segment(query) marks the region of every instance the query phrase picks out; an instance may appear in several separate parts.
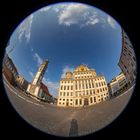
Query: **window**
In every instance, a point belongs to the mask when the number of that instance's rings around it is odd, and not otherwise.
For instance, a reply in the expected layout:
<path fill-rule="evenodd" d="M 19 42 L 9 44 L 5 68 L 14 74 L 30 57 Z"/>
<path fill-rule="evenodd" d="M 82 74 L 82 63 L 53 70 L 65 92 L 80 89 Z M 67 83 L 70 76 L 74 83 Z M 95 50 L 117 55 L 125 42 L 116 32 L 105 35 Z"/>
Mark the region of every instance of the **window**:
<path fill-rule="evenodd" d="M 60 97 L 62 95 L 61 91 L 60 93 Z"/>
<path fill-rule="evenodd" d="M 81 89 L 81 84 L 79 82 L 79 89 Z"/>
<path fill-rule="evenodd" d="M 100 82 L 99 85 L 100 86 L 101 86 Z"/>
<path fill-rule="evenodd" d="M 102 85 L 103 87 L 103 83 L 102 81 Z"/>
<path fill-rule="evenodd" d="M 92 96 L 92 91 L 90 89 L 90 93 Z"/>
<path fill-rule="evenodd" d="M 66 90 L 66 86 L 64 86 L 64 90 Z"/>
<path fill-rule="evenodd" d="M 78 104 L 78 100 L 77 98 L 75 104 L 77 105 Z"/>
<path fill-rule="evenodd" d="M 71 91 L 71 95 L 72 97 L 72 93 Z"/>
<path fill-rule="evenodd" d="M 67 86 L 67 90 L 69 90 L 69 86 Z"/>
<path fill-rule="evenodd" d="M 89 82 L 89 88 L 91 88 L 91 84 Z"/>
<path fill-rule="evenodd" d="M 91 104 L 93 102 L 91 97 L 90 100 Z"/>
<path fill-rule="evenodd" d="M 67 92 L 67 96 L 69 96 L 69 92 Z"/>
<path fill-rule="evenodd" d="M 133 60 L 136 61 L 136 59 L 133 55 Z"/>
<path fill-rule="evenodd" d="M 65 92 L 64 91 L 63 96 L 65 96 Z"/>
<path fill-rule="evenodd" d="M 77 91 L 77 85 L 76 83 L 75 88 Z"/>
<path fill-rule="evenodd" d="M 84 88 L 84 82 L 83 84 L 83 90 Z"/>
<path fill-rule="evenodd" d="M 61 99 L 62 98 L 58 99 L 61 100 Z"/>
<path fill-rule="evenodd" d="M 129 53 L 128 54 L 131 58 L 132 55 Z"/>
<path fill-rule="evenodd" d="M 88 85 L 86 83 L 86 89 L 88 89 Z"/>
<path fill-rule="evenodd" d="M 69 99 L 66 100 L 69 101 Z"/>
<path fill-rule="evenodd" d="M 73 86 L 71 86 L 71 90 L 73 90 Z"/>
<path fill-rule="evenodd" d="M 102 89 L 100 89 L 100 92 L 102 92 Z"/>
<path fill-rule="evenodd" d="M 97 89 L 97 93 L 99 93 L 99 89 Z"/>
<path fill-rule="evenodd" d="M 94 88 L 94 83 L 92 83 L 92 87 Z"/>
<path fill-rule="evenodd" d="M 96 83 L 96 87 L 98 87 L 98 83 Z"/>
<path fill-rule="evenodd" d="M 85 92 L 83 92 L 83 95 L 85 95 Z"/>
<path fill-rule="evenodd" d="M 61 104 L 61 102 L 58 103 Z"/>
<path fill-rule="evenodd" d="M 125 69 L 127 69 L 127 68 L 124 64 Z"/>
<path fill-rule="evenodd" d="M 82 103 L 82 99 L 80 99 L 80 106 Z"/>
<path fill-rule="evenodd" d="M 69 100 L 72 101 L 72 100 L 73 99 Z"/>
<path fill-rule="evenodd" d="M 96 102 L 96 97 L 94 97 L 94 102 Z"/>
<path fill-rule="evenodd" d="M 62 100 L 65 101 L 65 99 Z"/>

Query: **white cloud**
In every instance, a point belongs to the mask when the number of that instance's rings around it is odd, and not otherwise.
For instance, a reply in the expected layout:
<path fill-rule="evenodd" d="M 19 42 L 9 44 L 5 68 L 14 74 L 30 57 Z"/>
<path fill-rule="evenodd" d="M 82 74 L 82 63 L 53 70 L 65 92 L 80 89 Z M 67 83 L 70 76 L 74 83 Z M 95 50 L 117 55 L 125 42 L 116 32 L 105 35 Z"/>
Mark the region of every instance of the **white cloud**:
<path fill-rule="evenodd" d="M 59 87 L 59 83 L 57 82 L 53 82 L 49 80 L 46 80 L 43 76 L 43 82 L 46 86 L 47 84 L 47 86 L 49 90 L 50 94 L 56 97 L 58 94 Z"/>
<path fill-rule="evenodd" d="M 57 14 L 60 10 L 60 8 L 54 7 L 53 9 Z"/>
<path fill-rule="evenodd" d="M 58 5 L 47 6 L 43 8 L 42 8 L 38 11 L 42 12 L 46 12 L 50 10 L 52 10 L 56 13 L 61 12 L 59 11 L 64 10 L 62 9 L 68 5 L 66 4 L 56 4 Z"/>
<path fill-rule="evenodd" d="M 80 16 L 82 16 L 87 8 L 88 8 L 88 6 L 81 4 L 70 4 L 66 6 L 65 7 L 63 11 L 62 9 L 62 13 L 61 11 L 58 17 L 59 24 L 63 24 L 67 26 L 71 26 L 69 25 L 74 24 L 78 23 L 79 19 L 80 21 Z"/>
<path fill-rule="evenodd" d="M 41 12 L 45 12 L 49 10 L 50 10 L 51 6 L 47 6 L 45 7 L 40 9 L 39 11 Z"/>
<path fill-rule="evenodd" d="M 116 28 L 115 23 L 115 21 L 112 17 L 108 16 L 107 19 L 108 24 L 113 28 L 115 29 Z"/>
<path fill-rule="evenodd" d="M 33 19 L 33 14 L 31 14 L 28 18 L 23 21 L 23 23 L 21 23 L 20 27 L 19 25 L 18 36 L 19 41 L 22 41 L 22 38 L 25 37 L 26 41 L 29 42 L 31 35 L 31 30 Z"/>
<path fill-rule="evenodd" d="M 89 17 L 89 20 L 87 20 L 86 25 L 94 25 L 98 23 L 99 21 L 99 19 L 98 19 L 96 14 L 94 14 L 94 15 Z"/>
<path fill-rule="evenodd" d="M 74 67 L 65 66 L 62 71 L 61 78 L 64 78 L 67 71 L 73 72 L 74 71 Z"/>
<path fill-rule="evenodd" d="M 37 65 L 38 67 L 43 63 L 43 59 L 37 54 L 39 53 L 34 53 L 33 57 L 35 58 L 33 59 L 37 61 Z"/>
<path fill-rule="evenodd" d="M 29 72 L 29 76 L 30 74 L 31 78 L 34 78 L 34 74 L 30 71 Z"/>
<path fill-rule="evenodd" d="M 34 50 L 31 46 L 31 52 L 35 51 Z"/>

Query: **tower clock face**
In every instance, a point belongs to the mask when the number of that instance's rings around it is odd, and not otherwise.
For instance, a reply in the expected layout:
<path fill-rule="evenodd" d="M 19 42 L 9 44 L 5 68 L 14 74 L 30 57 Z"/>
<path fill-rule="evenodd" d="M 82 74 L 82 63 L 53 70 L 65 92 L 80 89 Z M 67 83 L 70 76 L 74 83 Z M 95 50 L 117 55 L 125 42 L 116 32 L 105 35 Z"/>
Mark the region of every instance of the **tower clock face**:
<path fill-rule="evenodd" d="M 39 70 L 40 71 L 42 71 L 44 67 L 42 65 Z"/>
<path fill-rule="evenodd" d="M 34 93 L 35 89 L 35 85 L 31 85 L 30 89 L 31 93 Z"/>

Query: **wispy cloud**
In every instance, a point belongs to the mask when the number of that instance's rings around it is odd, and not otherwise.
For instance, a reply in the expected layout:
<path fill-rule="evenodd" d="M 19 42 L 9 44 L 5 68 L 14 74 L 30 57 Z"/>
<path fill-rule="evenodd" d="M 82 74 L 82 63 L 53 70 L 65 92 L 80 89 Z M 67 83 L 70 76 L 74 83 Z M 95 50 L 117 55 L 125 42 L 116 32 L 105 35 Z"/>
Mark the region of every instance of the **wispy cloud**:
<path fill-rule="evenodd" d="M 40 57 L 38 53 L 34 53 L 33 55 L 34 59 L 37 63 L 38 68 L 43 62 L 43 59 Z"/>
<path fill-rule="evenodd" d="M 116 29 L 115 22 L 115 21 L 112 17 L 108 16 L 107 19 L 108 24 L 113 28 Z"/>
<path fill-rule="evenodd" d="M 63 8 L 67 6 L 67 4 L 56 4 L 58 5 L 47 6 L 43 8 L 42 8 L 38 11 L 43 12 L 49 12 L 47 11 L 52 10 L 56 13 L 58 13 L 63 10 Z"/>
<path fill-rule="evenodd" d="M 29 72 L 29 76 L 30 74 L 31 78 L 34 78 L 34 74 L 30 71 Z"/>
<path fill-rule="evenodd" d="M 46 86 L 47 84 L 47 86 L 49 90 L 50 94 L 56 97 L 57 97 L 59 88 L 59 83 L 57 82 L 53 82 L 49 80 L 46 80 L 43 76 L 43 82 Z"/>
<path fill-rule="evenodd" d="M 98 17 L 96 16 L 98 15 L 92 15 L 94 16 L 90 16 L 89 19 L 88 21 L 87 19 L 86 25 L 94 25 L 98 23 L 99 21 Z"/>
<path fill-rule="evenodd" d="M 69 25 L 74 24 L 78 23 L 79 19 L 80 19 L 79 17 L 83 15 L 85 11 L 88 7 L 88 6 L 81 4 L 69 4 L 66 6 L 65 7 L 62 11 L 62 13 L 61 11 L 58 17 L 59 24 L 63 24 L 67 26 L 71 26 Z"/>
<path fill-rule="evenodd" d="M 73 72 L 74 71 L 74 67 L 65 66 L 62 70 L 61 78 L 64 78 L 67 71 Z"/>
<path fill-rule="evenodd" d="M 50 10 L 51 6 L 47 6 L 45 7 L 40 9 L 39 11 L 42 12 L 48 12 L 46 11 Z"/>
<path fill-rule="evenodd" d="M 21 43 L 23 36 L 25 38 L 27 42 L 29 42 L 31 35 L 31 30 L 33 19 L 33 14 L 31 14 L 28 18 L 23 21 L 23 23 L 21 23 L 20 27 L 19 25 L 18 34 L 18 38 Z"/>
<path fill-rule="evenodd" d="M 31 52 L 35 51 L 34 50 L 32 46 L 30 48 Z"/>

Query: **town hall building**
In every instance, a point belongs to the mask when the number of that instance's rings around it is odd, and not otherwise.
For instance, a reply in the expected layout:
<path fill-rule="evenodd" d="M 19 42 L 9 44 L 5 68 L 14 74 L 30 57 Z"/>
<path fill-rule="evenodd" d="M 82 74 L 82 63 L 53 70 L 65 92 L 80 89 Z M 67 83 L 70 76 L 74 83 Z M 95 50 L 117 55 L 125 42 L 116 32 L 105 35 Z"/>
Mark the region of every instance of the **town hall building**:
<path fill-rule="evenodd" d="M 68 106 L 73 107 L 77 107 L 88 106 L 96 104 L 106 100 L 109 98 L 108 88 L 107 85 L 104 75 L 97 75 L 95 70 L 94 69 L 90 69 L 86 66 L 84 65 L 80 65 L 73 71 L 75 72 L 69 72 L 71 71 L 66 72 L 65 77 L 60 80 L 60 85 L 58 95 L 58 100 L 57 105 L 59 106 L 66 107 Z"/>

